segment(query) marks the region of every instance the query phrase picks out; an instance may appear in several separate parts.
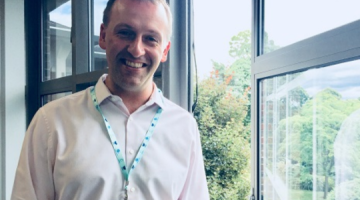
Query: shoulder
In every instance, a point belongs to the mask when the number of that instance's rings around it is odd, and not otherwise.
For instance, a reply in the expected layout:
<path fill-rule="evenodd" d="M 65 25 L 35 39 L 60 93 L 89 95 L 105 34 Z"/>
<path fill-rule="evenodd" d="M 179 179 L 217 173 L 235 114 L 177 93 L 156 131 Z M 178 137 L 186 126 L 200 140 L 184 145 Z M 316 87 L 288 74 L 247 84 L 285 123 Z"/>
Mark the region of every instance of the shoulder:
<path fill-rule="evenodd" d="M 41 109 L 45 112 L 52 112 L 71 111 L 75 111 L 75 110 L 80 108 L 85 105 L 87 105 L 90 99 L 89 88 L 78 92 L 52 101 L 46 104 Z"/>
<path fill-rule="evenodd" d="M 90 113 L 93 112 L 93 105 L 90 96 L 89 89 L 85 89 L 85 90 L 51 101 L 39 109 L 33 119 L 40 118 L 40 120 L 44 120 L 48 123 L 50 127 L 55 128 L 53 126 L 66 124 L 73 123 L 80 120 L 85 117 L 90 116 Z"/>
<path fill-rule="evenodd" d="M 165 105 L 166 105 L 163 111 L 162 121 L 164 117 L 165 119 L 168 123 L 171 123 L 173 127 L 174 126 L 179 126 L 185 128 L 197 129 L 197 124 L 195 119 L 193 115 L 188 111 L 171 101 L 166 98 L 164 98 Z"/>

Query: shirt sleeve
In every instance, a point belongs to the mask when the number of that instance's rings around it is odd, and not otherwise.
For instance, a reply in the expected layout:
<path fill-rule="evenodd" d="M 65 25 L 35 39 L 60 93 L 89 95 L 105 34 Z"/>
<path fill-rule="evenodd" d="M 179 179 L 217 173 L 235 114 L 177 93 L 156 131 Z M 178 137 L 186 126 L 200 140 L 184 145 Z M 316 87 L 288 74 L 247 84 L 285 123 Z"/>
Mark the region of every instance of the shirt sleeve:
<path fill-rule="evenodd" d="M 192 148 L 191 159 L 191 160 L 187 177 L 185 185 L 181 194 L 179 200 L 188 200 L 192 199 L 203 200 L 207 200 L 209 199 L 209 195 L 206 178 L 202 151 L 200 139 L 200 135 L 197 126 L 195 126 L 194 134 L 195 138 L 195 139 L 191 147 Z"/>
<path fill-rule="evenodd" d="M 25 135 L 25 136 L 15 177 L 11 200 L 48 200 L 55 199 L 54 194 L 54 188 L 52 172 L 53 172 L 53 162 L 54 158 L 53 153 L 51 153 L 53 140 L 50 136 L 50 130 L 46 118 L 44 110 L 40 109 L 34 117 Z"/>

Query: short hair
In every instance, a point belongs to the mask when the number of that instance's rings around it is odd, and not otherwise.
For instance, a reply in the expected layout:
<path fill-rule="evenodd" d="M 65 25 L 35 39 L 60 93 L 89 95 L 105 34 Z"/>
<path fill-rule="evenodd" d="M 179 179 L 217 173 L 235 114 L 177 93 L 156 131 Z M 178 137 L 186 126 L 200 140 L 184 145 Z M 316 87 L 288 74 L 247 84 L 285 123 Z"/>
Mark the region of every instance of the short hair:
<path fill-rule="evenodd" d="M 159 3 L 163 6 L 166 12 L 167 17 L 169 25 L 168 36 L 169 41 L 172 33 L 172 14 L 169 6 L 166 0 L 138 0 L 136 1 L 143 2 L 148 1 L 154 4 Z M 106 7 L 104 10 L 103 15 L 103 23 L 106 27 L 108 25 L 110 20 L 111 12 L 113 5 L 117 0 L 108 0 Z"/>

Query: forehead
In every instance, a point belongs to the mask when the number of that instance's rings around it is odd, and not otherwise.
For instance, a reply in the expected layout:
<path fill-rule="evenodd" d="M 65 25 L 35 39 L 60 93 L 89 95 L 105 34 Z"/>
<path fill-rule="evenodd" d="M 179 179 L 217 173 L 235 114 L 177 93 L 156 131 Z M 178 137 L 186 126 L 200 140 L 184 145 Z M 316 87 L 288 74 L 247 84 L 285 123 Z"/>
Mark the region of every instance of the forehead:
<path fill-rule="evenodd" d="M 134 25 L 144 25 L 146 24 L 150 26 L 156 24 L 157 27 L 165 26 L 163 27 L 169 27 L 169 23 L 166 11 L 164 7 L 161 3 L 157 2 L 153 2 L 149 0 L 117 0 L 112 7 L 110 15 L 110 23 L 126 22 L 131 23 Z"/>

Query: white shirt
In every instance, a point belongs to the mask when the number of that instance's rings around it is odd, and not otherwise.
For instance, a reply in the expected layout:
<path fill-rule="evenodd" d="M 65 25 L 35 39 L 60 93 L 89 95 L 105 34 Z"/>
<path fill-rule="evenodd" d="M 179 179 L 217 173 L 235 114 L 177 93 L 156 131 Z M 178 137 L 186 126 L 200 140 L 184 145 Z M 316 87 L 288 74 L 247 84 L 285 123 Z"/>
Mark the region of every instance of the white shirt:
<path fill-rule="evenodd" d="M 11 200 L 25 199 L 30 200 L 69 200 L 73 199 L 82 200 L 106 200 L 125 199 L 124 178 L 122 174 L 102 118 L 92 103 L 89 88 L 85 90 L 47 104 L 36 113 L 26 133 L 16 174 Z M 159 106 L 163 109 L 157 125 L 141 160 L 129 176 L 129 185 L 128 200 L 134 200 L 150 199 L 161 200 L 192 199 L 196 200 L 209 199 L 199 134 L 196 122 L 190 114 L 155 91 L 147 102 L 133 113 L 129 113 L 121 98 L 110 93 L 104 82 L 106 75 L 100 78 L 95 87 L 96 95 L 101 108 L 111 125 L 120 144 L 128 168 L 132 163 L 154 116 Z"/>

